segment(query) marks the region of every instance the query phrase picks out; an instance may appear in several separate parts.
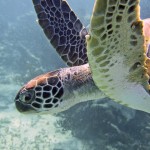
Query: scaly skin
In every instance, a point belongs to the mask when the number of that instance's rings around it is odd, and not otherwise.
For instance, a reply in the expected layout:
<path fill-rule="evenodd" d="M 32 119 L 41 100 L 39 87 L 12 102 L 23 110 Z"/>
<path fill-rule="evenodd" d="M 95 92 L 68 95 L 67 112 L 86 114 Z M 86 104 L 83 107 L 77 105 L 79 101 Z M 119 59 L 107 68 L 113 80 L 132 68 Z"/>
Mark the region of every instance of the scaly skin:
<path fill-rule="evenodd" d="M 79 102 L 93 99 L 97 99 L 105 97 L 105 96 L 95 85 L 92 79 L 90 70 L 88 64 L 86 64 L 88 61 L 86 51 L 86 40 L 85 36 L 88 34 L 87 31 L 79 19 L 71 9 L 68 4 L 65 0 L 32 0 L 33 2 L 36 13 L 37 13 L 38 21 L 46 36 L 50 42 L 56 50 L 62 59 L 66 62 L 68 66 L 78 66 L 76 67 L 60 69 L 56 71 L 50 72 L 35 78 L 27 83 L 18 93 L 15 99 L 17 109 L 21 112 L 29 112 L 27 113 L 36 112 L 46 112 L 53 113 L 60 112 L 69 108 Z"/>
<path fill-rule="evenodd" d="M 33 2 L 36 13 L 37 13 L 38 21 L 46 36 L 52 45 L 56 50 L 62 59 L 65 61 L 68 66 L 76 66 L 83 65 L 82 67 L 68 68 L 62 69 L 42 75 L 32 80 L 23 87 L 19 92 L 15 100 L 17 109 L 22 112 L 40 112 L 47 111 L 51 113 L 59 112 L 64 110 L 81 101 L 92 99 L 92 97 L 97 99 L 96 96 L 99 98 L 102 94 L 97 88 L 94 84 L 91 75 L 88 65 L 83 66 L 88 62 L 86 51 L 86 40 L 85 35 L 87 35 L 87 31 L 79 19 L 69 6 L 67 2 L 63 0 L 32 0 Z"/>
<path fill-rule="evenodd" d="M 80 102 L 89 100 L 102 98 L 106 97 L 95 85 L 91 76 L 91 72 L 88 64 L 85 64 L 85 65 L 67 68 L 61 69 L 41 75 L 35 78 L 30 81 L 20 90 L 15 99 L 16 107 L 19 111 L 24 113 L 41 112 L 46 112 L 51 114 L 56 113 L 63 111 Z"/>
<path fill-rule="evenodd" d="M 84 65 L 61 69 L 41 75 L 33 79 L 23 86 L 19 92 L 18 93 L 15 99 L 16 106 L 18 110 L 19 111 L 23 113 L 29 113 L 34 112 L 32 113 L 44 112 L 51 113 L 51 114 L 63 111 L 67 109 L 80 102 L 85 101 L 103 98 L 107 97 L 105 95 L 105 94 L 100 91 L 99 90 L 94 83 L 93 79 L 92 78 L 90 69 L 88 64 Z M 150 19 L 145 19 L 144 22 L 144 34 L 145 34 L 150 37 L 150 29 L 149 22 L 150 24 Z M 42 89 L 38 91 L 38 87 L 39 89 L 41 88 Z M 57 91 L 56 89 L 57 86 Z"/>
<path fill-rule="evenodd" d="M 61 69 L 41 75 L 33 79 L 26 84 L 21 89 L 18 93 L 15 99 L 15 103 L 17 108 L 20 112 L 27 113 L 46 112 L 51 114 L 60 112 L 65 110 L 80 102 L 85 101 L 103 98 L 106 97 L 105 94 L 100 91 L 95 84 L 92 77 L 91 71 L 88 64 L 84 64 L 88 62 L 86 51 L 86 44 L 85 37 L 88 33 L 80 21 L 71 9 L 65 0 L 33 0 L 34 5 L 39 21 L 39 23 L 48 39 L 64 61 L 70 66 L 76 66 L 76 67 L 73 67 Z M 144 22 L 144 26 L 143 31 L 147 41 L 147 45 L 149 44 L 150 30 L 150 19 L 146 19 Z M 147 65 L 149 76 L 150 74 L 150 62 L 147 58 Z M 120 5 L 120 10 L 124 9 L 124 6 Z M 115 1 L 110 1 L 110 3 L 115 3 Z M 97 22 L 94 23 L 99 26 Z M 80 67 L 75 65 L 81 65 Z M 147 53 L 150 51 L 148 49 Z M 109 64 L 102 64 L 105 65 Z M 124 3 L 124 1 L 121 2 Z"/>

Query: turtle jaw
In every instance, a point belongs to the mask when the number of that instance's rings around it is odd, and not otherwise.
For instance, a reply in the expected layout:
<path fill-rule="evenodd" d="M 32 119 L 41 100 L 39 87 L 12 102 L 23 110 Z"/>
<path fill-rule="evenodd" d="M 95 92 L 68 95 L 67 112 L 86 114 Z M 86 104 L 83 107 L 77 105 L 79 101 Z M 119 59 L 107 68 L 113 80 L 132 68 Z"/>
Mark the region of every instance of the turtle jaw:
<path fill-rule="evenodd" d="M 37 112 L 37 111 L 33 109 L 33 106 L 32 108 L 30 104 L 25 104 L 19 101 L 20 100 L 15 100 L 15 104 L 18 111 L 22 113 L 27 113 L 25 114 L 29 113 L 29 114 Z"/>

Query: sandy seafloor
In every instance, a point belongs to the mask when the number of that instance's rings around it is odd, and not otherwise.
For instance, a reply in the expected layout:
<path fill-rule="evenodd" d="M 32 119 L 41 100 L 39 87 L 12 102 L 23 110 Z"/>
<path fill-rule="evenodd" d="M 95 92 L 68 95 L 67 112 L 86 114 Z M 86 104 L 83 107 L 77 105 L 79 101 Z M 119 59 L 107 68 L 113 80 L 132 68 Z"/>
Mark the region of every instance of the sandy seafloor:
<path fill-rule="evenodd" d="M 23 84 L 37 75 L 65 66 L 65 65 L 55 52 L 44 35 L 41 29 L 36 22 L 36 17 L 31 0 L 0 0 L 0 150 L 150 150 L 150 114 L 134 110 L 120 105 L 106 99 L 102 100 L 92 101 L 82 103 L 75 106 L 69 110 L 56 116 L 53 116 L 49 114 L 45 115 L 23 115 L 16 111 L 14 104 L 14 98 L 18 90 Z M 93 2 L 88 0 L 67 0 L 73 9 L 87 27 L 89 20 L 93 5 Z M 141 0 L 142 14 L 142 18 L 150 17 L 150 0 Z"/>

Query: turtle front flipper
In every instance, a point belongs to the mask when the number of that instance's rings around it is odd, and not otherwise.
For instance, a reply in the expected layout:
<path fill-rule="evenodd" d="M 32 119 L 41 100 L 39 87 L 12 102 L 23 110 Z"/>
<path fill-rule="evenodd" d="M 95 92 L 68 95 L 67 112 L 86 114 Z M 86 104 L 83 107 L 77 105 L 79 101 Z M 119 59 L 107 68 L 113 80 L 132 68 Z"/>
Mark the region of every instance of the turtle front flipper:
<path fill-rule="evenodd" d="M 86 41 L 85 36 L 87 33 L 87 31 L 81 22 L 77 17 L 73 11 L 71 9 L 68 4 L 65 0 L 33 0 L 33 2 L 38 19 L 40 25 L 44 31 L 45 34 L 50 41 L 50 42 L 64 61 L 66 62 L 68 66 L 75 66 L 84 64 L 88 62 L 86 51 Z"/>
<path fill-rule="evenodd" d="M 140 13 L 139 0 L 96 0 L 91 20 L 90 37 L 88 35 L 87 42 L 87 47 L 89 63 L 92 71 L 92 75 L 96 85 L 108 96 L 116 101 L 120 103 L 138 110 L 141 110 L 146 112 L 150 112 L 150 106 L 149 83 L 149 76 L 147 70 L 147 66 L 146 62 L 148 59 L 146 56 L 146 45 L 145 38 L 143 32 L 143 23 L 140 19 Z"/>

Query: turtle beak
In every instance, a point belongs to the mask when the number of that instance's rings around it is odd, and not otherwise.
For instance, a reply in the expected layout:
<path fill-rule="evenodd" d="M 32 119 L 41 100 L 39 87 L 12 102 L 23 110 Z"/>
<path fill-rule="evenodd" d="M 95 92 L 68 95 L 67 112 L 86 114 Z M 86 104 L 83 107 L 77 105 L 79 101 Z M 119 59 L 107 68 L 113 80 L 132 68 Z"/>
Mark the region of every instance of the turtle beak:
<path fill-rule="evenodd" d="M 18 111 L 22 113 L 28 113 L 34 111 L 32 107 L 28 104 L 25 104 L 21 102 L 18 100 L 14 102 L 16 103 L 15 104 Z"/>

